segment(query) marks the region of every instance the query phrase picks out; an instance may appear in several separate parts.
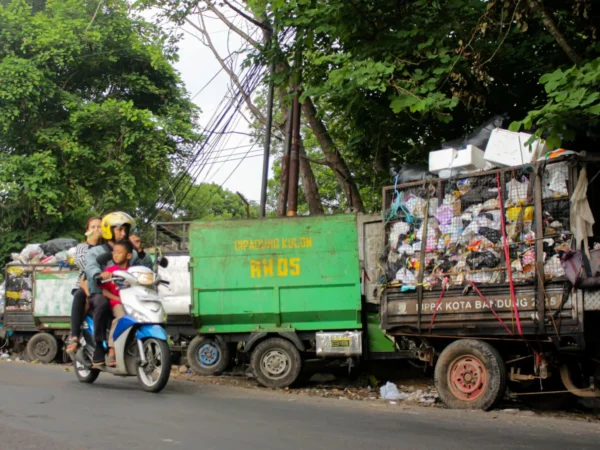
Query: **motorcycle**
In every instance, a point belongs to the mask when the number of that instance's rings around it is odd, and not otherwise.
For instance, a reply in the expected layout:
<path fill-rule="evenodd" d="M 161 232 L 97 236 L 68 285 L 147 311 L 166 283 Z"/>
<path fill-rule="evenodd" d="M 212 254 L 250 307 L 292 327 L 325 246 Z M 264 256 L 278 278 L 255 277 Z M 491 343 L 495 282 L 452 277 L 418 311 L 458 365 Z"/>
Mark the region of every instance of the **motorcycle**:
<path fill-rule="evenodd" d="M 98 368 L 92 368 L 95 347 L 93 319 L 89 315 L 85 317 L 80 340 L 80 347 L 74 355 L 74 371 L 79 382 L 92 384 L 98 377 L 101 371 L 118 376 L 136 376 L 143 389 L 149 392 L 158 393 L 167 385 L 171 370 L 171 357 L 167 334 L 161 325 L 166 323 L 167 316 L 162 304 L 163 298 L 157 294 L 156 287 L 160 284 L 169 285 L 168 281 L 160 279 L 159 275 L 149 268 L 142 266 L 133 266 L 126 270 L 115 271 L 112 277 L 99 283 L 112 281 L 120 285 L 120 299 L 127 314 L 117 322 L 114 334 L 114 345 L 116 356 L 116 367 L 105 366 Z M 168 263 L 166 258 L 161 258 L 159 264 L 165 268 Z M 106 341 L 102 344 L 107 348 Z"/>

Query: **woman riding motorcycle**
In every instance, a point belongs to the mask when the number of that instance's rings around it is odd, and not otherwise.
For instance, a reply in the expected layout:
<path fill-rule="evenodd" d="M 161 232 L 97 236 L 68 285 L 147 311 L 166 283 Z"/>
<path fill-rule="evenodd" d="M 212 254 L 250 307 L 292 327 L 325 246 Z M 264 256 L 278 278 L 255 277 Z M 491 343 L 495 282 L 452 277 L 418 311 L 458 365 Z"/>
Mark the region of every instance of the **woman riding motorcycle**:
<path fill-rule="evenodd" d="M 102 236 L 108 244 L 91 248 L 86 256 L 85 273 L 90 294 L 89 303 L 93 310 L 94 330 L 94 336 L 96 343 L 96 349 L 92 359 L 95 366 L 105 365 L 105 351 L 103 343 L 106 338 L 106 332 L 111 315 L 109 300 L 102 293 L 102 289 L 97 285 L 96 276 L 102 273 L 105 268 L 113 264 L 111 260 L 104 265 L 98 263 L 97 258 L 105 253 L 111 253 L 115 243 L 123 239 L 130 239 L 130 234 L 136 227 L 136 222 L 131 216 L 123 212 L 113 212 L 104 217 L 101 224 Z M 141 265 L 152 269 L 152 260 L 142 249 L 140 240 L 135 239 L 131 241 L 135 247 L 131 261 L 131 265 Z"/>

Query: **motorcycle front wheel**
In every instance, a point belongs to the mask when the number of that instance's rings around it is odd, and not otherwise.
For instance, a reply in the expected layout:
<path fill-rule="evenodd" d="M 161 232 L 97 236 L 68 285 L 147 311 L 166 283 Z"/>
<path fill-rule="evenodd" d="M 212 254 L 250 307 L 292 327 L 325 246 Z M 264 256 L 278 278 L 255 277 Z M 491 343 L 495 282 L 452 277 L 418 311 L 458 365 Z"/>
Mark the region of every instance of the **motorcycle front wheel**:
<path fill-rule="evenodd" d="M 171 368 L 171 364 L 170 349 L 166 341 L 153 338 L 149 338 L 144 340 L 142 344 L 144 354 L 147 364 L 138 366 L 137 378 L 143 389 L 148 392 L 157 393 L 161 391 L 166 385 L 169 379 Z"/>

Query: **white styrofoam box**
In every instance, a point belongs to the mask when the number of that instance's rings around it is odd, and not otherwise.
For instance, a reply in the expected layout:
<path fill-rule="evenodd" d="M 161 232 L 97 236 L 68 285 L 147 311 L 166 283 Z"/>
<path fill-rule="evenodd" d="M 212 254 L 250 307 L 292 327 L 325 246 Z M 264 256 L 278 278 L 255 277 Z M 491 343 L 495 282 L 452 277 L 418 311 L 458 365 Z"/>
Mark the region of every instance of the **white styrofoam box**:
<path fill-rule="evenodd" d="M 429 152 L 429 171 L 440 175 L 440 177 L 445 178 L 461 173 L 465 173 L 493 168 L 484 160 L 484 152 L 480 149 L 469 144 L 466 149 L 459 150 L 453 149 L 446 149 Z"/>
<path fill-rule="evenodd" d="M 169 286 L 160 285 L 158 288 L 158 293 L 165 298 L 163 304 L 167 315 L 186 315 L 190 313 L 189 308 L 191 304 L 190 281 L 190 274 L 188 268 L 189 261 L 190 259 L 188 255 L 169 255 L 167 258 L 169 262 L 167 269 L 159 267 L 158 272 L 161 278 L 170 282 Z"/>
<path fill-rule="evenodd" d="M 531 163 L 533 157 L 537 158 L 548 150 L 543 140 L 535 140 L 531 146 L 525 144 L 533 135 L 525 133 L 508 131 L 504 129 L 497 128 L 492 131 L 485 152 L 484 157 L 486 161 L 502 166 L 518 166 Z"/>

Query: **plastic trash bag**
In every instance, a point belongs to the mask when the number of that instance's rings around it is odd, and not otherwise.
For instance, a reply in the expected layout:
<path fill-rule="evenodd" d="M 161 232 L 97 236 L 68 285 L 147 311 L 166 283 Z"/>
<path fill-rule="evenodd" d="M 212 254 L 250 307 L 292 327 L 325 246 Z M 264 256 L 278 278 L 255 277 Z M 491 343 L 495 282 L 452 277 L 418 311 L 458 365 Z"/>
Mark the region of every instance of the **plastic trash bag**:
<path fill-rule="evenodd" d="M 405 255 L 410 256 L 414 255 L 415 251 L 413 246 L 409 244 L 405 243 L 404 243 L 400 246 L 399 246 L 397 250 L 400 255 Z"/>
<path fill-rule="evenodd" d="M 439 222 L 440 226 L 446 226 L 451 224 L 454 217 L 454 212 L 453 207 L 446 204 L 440 205 L 435 216 Z"/>
<path fill-rule="evenodd" d="M 28 263 L 34 259 L 39 257 L 40 261 L 44 254 L 43 248 L 38 244 L 28 244 L 22 251 L 19 256 L 23 257 Z"/>
<path fill-rule="evenodd" d="M 408 399 L 408 394 L 399 392 L 397 387 L 394 383 L 388 382 L 380 388 L 380 395 L 382 399 L 389 400 L 404 400 Z"/>
<path fill-rule="evenodd" d="M 500 262 L 500 258 L 495 254 L 491 251 L 487 251 L 483 252 L 471 252 L 467 257 L 467 264 L 472 270 L 476 270 L 486 268 L 496 268 Z"/>
<path fill-rule="evenodd" d="M 480 227 L 479 230 L 479 234 L 495 244 L 499 242 L 501 239 L 501 235 L 500 231 L 490 227 Z"/>
<path fill-rule="evenodd" d="M 457 150 L 466 148 L 467 145 L 472 145 L 481 149 L 485 149 L 489 140 L 491 134 L 494 129 L 502 127 L 503 124 L 507 117 L 504 115 L 496 115 L 485 122 L 464 138 L 454 140 L 445 142 L 442 145 L 442 149 L 451 148 L 457 149 Z"/>
<path fill-rule="evenodd" d="M 506 185 L 506 190 L 508 194 L 507 206 L 516 206 L 524 203 L 527 199 L 528 188 L 529 184 L 529 180 L 525 177 L 523 177 L 521 182 L 515 179 L 511 179 Z"/>
<path fill-rule="evenodd" d="M 60 252 L 65 251 L 65 252 L 72 248 L 77 246 L 77 240 L 70 238 L 59 238 L 48 241 L 41 245 L 43 252 L 48 255 L 53 255 Z"/>
<path fill-rule="evenodd" d="M 408 211 L 413 215 L 420 218 L 424 217 L 425 211 L 427 204 L 426 200 L 420 197 L 414 196 L 405 201 L 405 205 Z"/>
<path fill-rule="evenodd" d="M 411 226 L 405 222 L 397 222 L 392 225 L 390 232 L 389 239 L 390 246 L 395 247 L 398 243 L 400 236 L 406 236 L 410 231 Z"/>
<path fill-rule="evenodd" d="M 545 263 L 544 268 L 544 272 L 546 279 L 552 279 L 561 277 L 565 276 L 565 271 L 561 263 L 559 255 L 554 255 Z"/>
<path fill-rule="evenodd" d="M 54 264 L 58 263 L 56 256 L 51 255 L 53 256 L 44 257 L 46 258 L 42 259 L 41 264 L 45 265 Z"/>
<path fill-rule="evenodd" d="M 57 262 L 65 261 L 68 259 L 67 252 L 65 249 L 64 251 L 63 251 L 56 253 L 55 258 Z"/>
<path fill-rule="evenodd" d="M 417 181 L 421 181 L 426 179 L 430 176 L 432 176 L 428 169 L 429 169 L 427 164 L 405 164 L 403 165 L 392 166 L 390 169 L 390 174 L 392 179 L 396 180 L 397 176 L 397 183 L 402 184 Z"/>
<path fill-rule="evenodd" d="M 405 285 L 415 285 L 416 283 L 416 275 L 412 271 L 405 268 L 401 268 L 403 269 L 398 270 L 396 274 L 395 279 L 402 282 Z"/>

